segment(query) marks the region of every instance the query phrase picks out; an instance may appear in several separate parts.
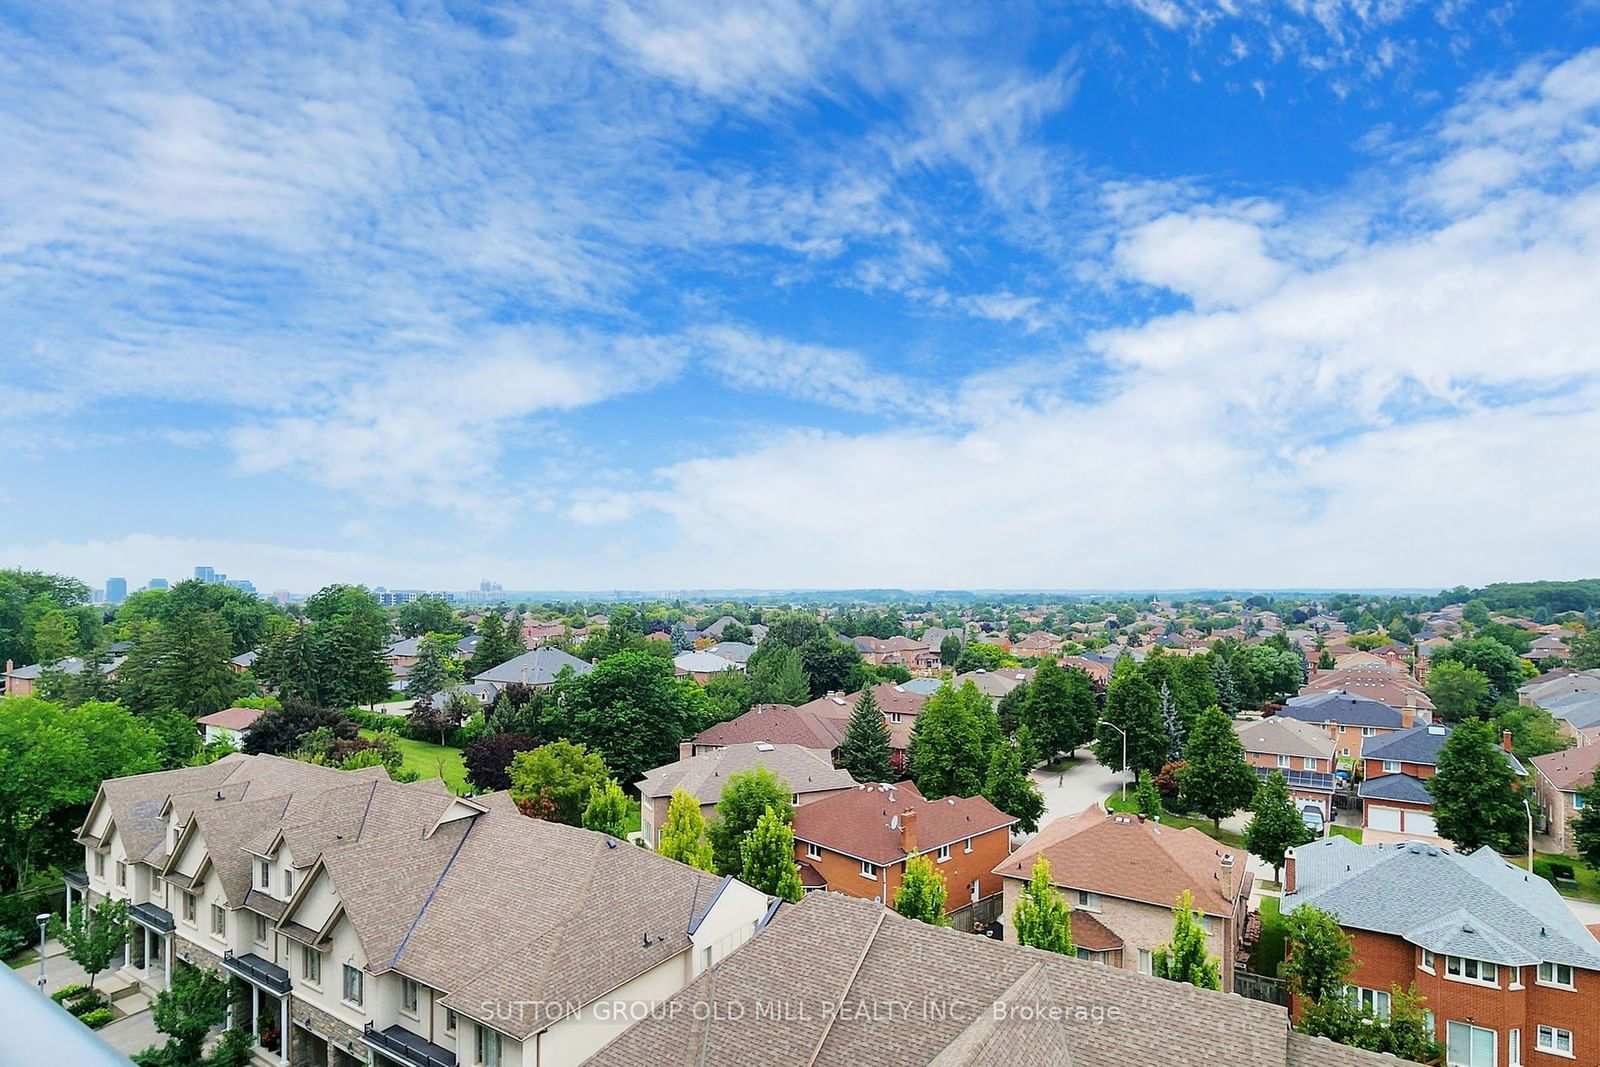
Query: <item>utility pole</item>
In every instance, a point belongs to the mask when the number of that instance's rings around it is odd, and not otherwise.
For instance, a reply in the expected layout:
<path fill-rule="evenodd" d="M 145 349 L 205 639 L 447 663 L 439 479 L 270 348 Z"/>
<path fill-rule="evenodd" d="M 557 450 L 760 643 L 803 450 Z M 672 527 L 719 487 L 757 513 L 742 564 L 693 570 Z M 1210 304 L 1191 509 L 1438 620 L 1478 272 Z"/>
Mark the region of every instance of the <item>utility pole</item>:
<path fill-rule="evenodd" d="M 1118 732 L 1122 741 L 1122 749 L 1123 779 L 1121 785 L 1121 798 L 1125 803 L 1128 766 L 1127 753 L 1127 736 L 1124 729 L 1102 718 L 1098 724 L 1110 727 Z"/>

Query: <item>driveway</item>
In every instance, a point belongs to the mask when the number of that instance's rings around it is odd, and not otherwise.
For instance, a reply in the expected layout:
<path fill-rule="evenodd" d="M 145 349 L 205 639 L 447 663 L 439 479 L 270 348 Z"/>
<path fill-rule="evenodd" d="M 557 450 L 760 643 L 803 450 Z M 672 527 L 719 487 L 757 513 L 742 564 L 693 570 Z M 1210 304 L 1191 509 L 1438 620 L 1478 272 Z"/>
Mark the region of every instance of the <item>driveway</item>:
<path fill-rule="evenodd" d="M 1088 749 L 1081 749 L 1074 753 L 1072 762 L 1059 772 L 1039 767 L 1029 773 L 1044 798 L 1047 807 L 1040 820 L 1041 827 L 1064 815 L 1075 815 L 1090 807 L 1099 805 L 1106 795 L 1117 788 L 1122 778 L 1098 763 Z"/>

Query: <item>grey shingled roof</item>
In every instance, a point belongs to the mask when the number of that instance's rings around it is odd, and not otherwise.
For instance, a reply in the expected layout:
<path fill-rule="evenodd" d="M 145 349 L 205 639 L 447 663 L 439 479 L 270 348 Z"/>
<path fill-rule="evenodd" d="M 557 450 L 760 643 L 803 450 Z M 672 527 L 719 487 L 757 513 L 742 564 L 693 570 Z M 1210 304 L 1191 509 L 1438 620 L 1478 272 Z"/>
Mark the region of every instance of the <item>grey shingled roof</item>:
<path fill-rule="evenodd" d="M 474 682 L 491 682 L 501 686 L 517 683 L 543 685 L 553 683 L 560 671 L 569 668 L 576 675 L 585 675 L 594 670 L 593 665 L 555 648 L 540 647 L 496 666 L 476 676 Z"/>
<path fill-rule="evenodd" d="M 857 784 L 847 771 L 834 768 L 826 753 L 802 745 L 756 742 L 730 745 L 712 752 L 686 758 L 652 769 L 637 784 L 642 797 L 669 796 L 675 788 L 685 789 L 703 804 L 716 804 L 730 775 L 759 767 L 771 770 L 786 782 L 791 792 L 800 794 L 853 788 Z"/>
<path fill-rule="evenodd" d="M 1600 971 L 1600 945 L 1548 882 L 1506 862 L 1487 846 L 1466 857 L 1439 846 L 1411 843 L 1392 846 L 1360 846 L 1338 835 L 1294 849 L 1296 891 L 1284 897 L 1285 912 L 1306 902 L 1336 915 L 1345 927 L 1396 935 L 1433 952 L 1473 957 L 1508 966 L 1524 966 L 1550 961 Z"/>
<path fill-rule="evenodd" d="M 1210 1061 L 1258 1067 L 1375 1067 L 1400 1061 L 1293 1036 L 1281 1007 L 908 920 L 872 902 L 827 892 L 812 892 L 796 905 L 784 906 L 765 930 L 597 1053 L 589 1062 L 596 1067 L 745 1067 L 751 1064 L 807 1064 L 824 1067 L 864 1064 L 934 1067 L 1003 1064 L 1027 1067 L 1187 1067 Z"/>
<path fill-rule="evenodd" d="M 1363 744 L 1363 759 L 1396 761 L 1436 766 L 1438 755 L 1451 733 L 1450 726 L 1435 723 L 1416 726 L 1387 735 L 1382 735 L 1369 739 Z M 1518 776 L 1527 771 L 1514 755 L 1505 753 Z"/>
<path fill-rule="evenodd" d="M 1368 778 L 1360 785 L 1359 794 L 1362 799 L 1387 800 L 1432 805 L 1433 798 L 1426 788 L 1422 780 L 1411 775 L 1397 773 Z"/>
<path fill-rule="evenodd" d="M 1401 728 L 1403 720 L 1401 712 L 1374 699 L 1334 690 L 1294 697 L 1276 714 L 1313 723 L 1336 722 L 1342 725 L 1378 727 L 1393 729 Z"/>

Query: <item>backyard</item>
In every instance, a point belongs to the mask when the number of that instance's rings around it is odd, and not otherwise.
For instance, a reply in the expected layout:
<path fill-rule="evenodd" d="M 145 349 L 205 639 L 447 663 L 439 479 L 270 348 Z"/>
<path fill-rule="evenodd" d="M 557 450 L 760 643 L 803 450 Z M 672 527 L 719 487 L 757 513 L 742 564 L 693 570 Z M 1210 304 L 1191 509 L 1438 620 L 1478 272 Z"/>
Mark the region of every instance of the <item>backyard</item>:
<path fill-rule="evenodd" d="M 441 778 L 449 789 L 458 793 L 464 793 L 469 791 L 461 749 L 413 739 L 399 738 L 398 742 L 403 758 L 403 768 L 416 772 L 422 779 Z M 371 738 L 376 736 L 377 731 L 363 728 L 360 732 L 363 737 Z"/>
<path fill-rule="evenodd" d="M 1260 902 L 1261 931 L 1259 940 L 1252 952 L 1247 966 L 1251 972 L 1269 977 L 1276 977 L 1279 965 L 1285 956 L 1286 928 L 1280 909 L 1280 898 L 1273 896 L 1262 896 Z"/>
<path fill-rule="evenodd" d="M 1563 896 L 1594 902 L 1600 902 L 1600 873 L 1581 859 L 1572 856 L 1535 852 L 1534 857 L 1534 869 L 1536 873 L 1550 881 Z M 1526 854 L 1505 857 L 1508 862 L 1523 869 L 1528 867 Z M 1571 879 L 1555 876 L 1563 866 L 1571 869 L 1573 875 Z"/>

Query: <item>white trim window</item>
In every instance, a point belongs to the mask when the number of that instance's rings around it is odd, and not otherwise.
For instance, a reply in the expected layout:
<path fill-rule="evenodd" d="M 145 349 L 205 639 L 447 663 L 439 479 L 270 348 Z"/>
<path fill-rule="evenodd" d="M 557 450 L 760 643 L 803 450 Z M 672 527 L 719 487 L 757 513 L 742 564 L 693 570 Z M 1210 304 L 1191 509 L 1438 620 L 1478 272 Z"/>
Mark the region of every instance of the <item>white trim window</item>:
<path fill-rule="evenodd" d="M 1099 911 L 1101 907 L 1101 899 L 1098 893 L 1081 890 L 1076 890 L 1077 901 L 1075 906 L 1080 909 L 1088 911 Z"/>
<path fill-rule="evenodd" d="M 283 872 L 283 885 L 285 898 L 292 898 L 294 890 L 294 872 L 292 868 L 286 867 Z"/>
<path fill-rule="evenodd" d="M 321 955 L 319 951 L 309 946 L 301 946 L 302 960 L 302 978 L 307 982 L 313 985 L 320 985 L 321 977 Z"/>
<path fill-rule="evenodd" d="M 1400 773 L 1402 765 L 1400 761 L 1390 760 L 1384 760 L 1380 762 L 1383 774 L 1391 774 Z"/>
<path fill-rule="evenodd" d="M 483 1067 L 500 1067 L 502 1060 L 502 1038 L 499 1033 L 478 1023 L 476 1027 L 476 1057 L 475 1062 Z"/>
<path fill-rule="evenodd" d="M 254 916 L 255 921 L 255 925 L 254 941 L 259 944 L 267 944 L 267 933 L 268 921 L 266 917 L 258 914 Z"/>
<path fill-rule="evenodd" d="M 1435 973 L 1435 958 L 1434 953 L 1424 947 L 1421 951 L 1421 958 L 1420 969 L 1431 974 Z"/>
<path fill-rule="evenodd" d="M 1508 1033 L 1507 1051 L 1509 1067 L 1521 1067 L 1522 1063 L 1521 1036 L 1521 1028 L 1512 1028 Z"/>
<path fill-rule="evenodd" d="M 1314 757 L 1302 757 L 1302 769 L 1309 771 L 1316 771 L 1320 762 Z"/>
<path fill-rule="evenodd" d="M 226 910 L 220 905 L 214 903 L 211 907 L 211 933 L 218 938 L 226 936 Z"/>
<path fill-rule="evenodd" d="M 414 1015 L 418 1012 L 419 993 L 416 981 L 408 977 L 402 977 L 401 985 L 402 999 L 402 1010 Z"/>
<path fill-rule="evenodd" d="M 868 860 L 860 860 L 860 873 L 862 877 L 876 880 L 877 876 L 877 866 Z"/>
<path fill-rule="evenodd" d="M 807 842 L 805 852 L 807 859 L 817 860 L 821 858 L 821 852 L 819 847 L 815 843 Z"/>
<path fill-rule="evenodd" d="M 452 1033 L 456 1031 L 458 1023 L 458 1018 L 456 1012 L 450 1008 L 445 1010 L 444 1028 L 447 1033 Z"/>
<path fill-rule="evenodd" d="M 1569 989 L 1575 989 L 1573 971 L 1570 965 L 1545 961 L 1538 964 L 1537 977 L 1537 983 L 1541 985 Z"/>
<path fill-rule="evenodd" d="M 1391 994 L 1387 991 L 1363 987 L 1347 986 L 1347 994 L 1352 1004 L 1358 1008 L 1368 1010 L 1380 1020 L 1389 1020 L 1391 1007 Z"/>
<path fill-rule="evenodd" d="M 271 866 L 269 861 L 265 860 L 261 860 L 259 864 L 259 888 L 266 890 L 270 890 L 271 876 Z"/>
<path fill-rule="evenodd" d="M 1290 769 L 1292 762 L 1292 756 L 1279 754 L 1276 758 L 1278 768 L 1283 769 Z"/>
<path fill-rule="evenodd" d="M 1361 727 L 1361 736 L 1364 738 L 1369 738 L 1377 735 L 1377 729 L 1374 727 Z"/>
<path fill-rule="evenodd" d="M 964 854 L 970 854 L 973 850 L 973 839 L 969 837 L 970 838 L 965 839 L 964 846 Z"/>
<path fill-rule="evenodd" d="M 1139 973 L 1147 975 L 1153 974 L 1153 954 L 1151 950 L 1145 949 L 1138 949 L 1138 969 Z"/>
<path fill-rule="evenodd" d="M 361 1006 L 364 1001 L 364 976 L 360 969 L 346 963 L 343 967 L 343 977 L 342 998 L 347 1002 L 356 1006 Z"/>
<path fill-rule="evenodd" d="M 1446 1050 L 1446 1062 L 1452 1067 L 1496 1067 L 1498 1033 L 1494 1030 L 1456 1021 L 1449 1021 L 1447 1025 Z"/>
<path fill-rule="evenodd" d="M 940 845 L 937 851 L 936 858 L 937 862 L 942 863 L 946 862 L 950 859 L 951 853 L 951 848 L 950 844 Z"/>
<path fill-rule="evenodd" d="M 1445 956 L 1445 977 L 1452 980 L 1474 983 L 1499 988 L 1498 966 L 1492 962 L 1454 956 Z"/>
<path fill-rule="evenodd" d="M 182 910 L 183 920 L 192 925 L 197 923 L 197 903 L 195 894 L 185 891 L 183 895 Z"/>
<path fill-rule="evenodd" d="M 1536 1048 L 1540 1051 L 1568 1057 L 1573 1056 L 1573 1036 L 1570 1030 L 1540 1024 L 1536 1031 Z"/>
<path fill-rule="evenodd" d="M 126 864 L 122 861 L 117 861 L 115 866 L 116 872 L 116 886 L 121 887 L 126 887 Z"/>
<path fill-rule="evenodd" d="M 96 877 L 101 878 L 105 877 L 106 855 L 101 852 L 94 852 L 94 873 Z"/>

